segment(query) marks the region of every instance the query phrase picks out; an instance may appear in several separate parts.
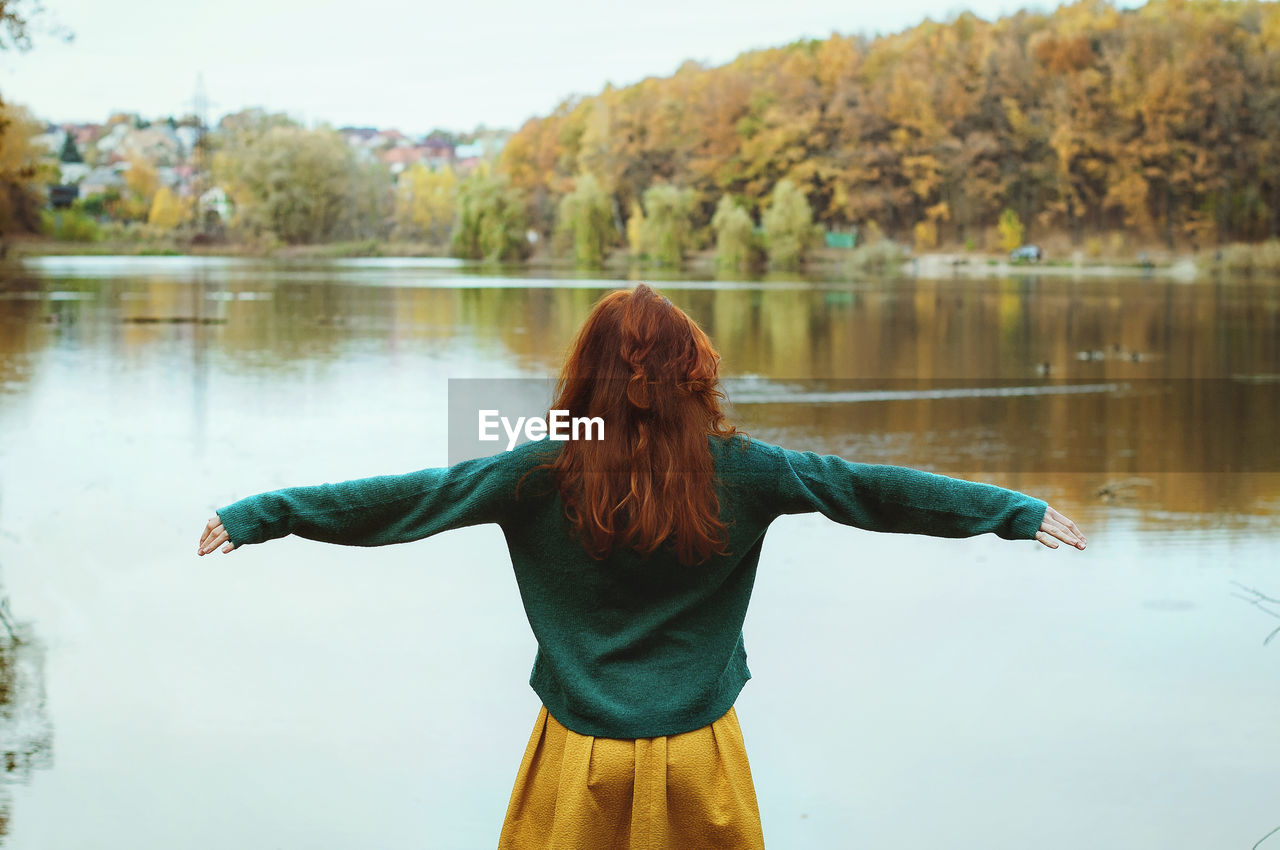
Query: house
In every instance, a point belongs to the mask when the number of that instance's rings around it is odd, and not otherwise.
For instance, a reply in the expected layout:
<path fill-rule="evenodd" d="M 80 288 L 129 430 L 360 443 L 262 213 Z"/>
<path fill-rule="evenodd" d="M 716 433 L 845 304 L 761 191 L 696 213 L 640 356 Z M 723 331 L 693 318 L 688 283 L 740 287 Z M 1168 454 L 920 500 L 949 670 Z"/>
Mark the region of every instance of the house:
<path fill-rule="evenodd" d="M 92 167 L 85 163 L 67 163 L 59 163 L 60 167 L 59 179 L 62 184 L 78 184 L 92 171 Z"/>
<path fill-rule="evenodd" d="M 115 123 L 105 135 L 98 139 L 95 146 L 99 155 L 99 161 L 108 163 L 124 159 L 125 155 L 122 148 L 125 139 L 131 129 L 131 125 L 126 123 Z"/>
<path fill-rule="evenodd" d="M 124 178 L 118 170 L 110 166 L 99 166 L 83 176 L 79 184 L 81 197 L 86 197 L 98 194 L 103 194 L 112 189 L 123 191 L 126 185 Z"/>
<path fill-rule="evenodd" d="M 437 137 L 428 136 L 419 146 L 419 150 L 422 151 L 422 161 L 434 171 L 442 169 L 447 166 L 452 166 L 455 159 L 455 146 L 451 141 Z"/>
<path fill-rule="evenodd" d="M 394 147 L 384 151 L 379 155 L 379 159 L 386 164 L 393 175 L 397 175 L 411 166 L 423 161 L 423 149 L 419 147 Z"/>
<path fill-rule="evenodd" d="M 49 205 L 54 209 L 64 209 L 69 208 L 79 195 L 79 187 L 72 185 L 50 185 L 48 188 L 48 197 Z"/>
<path fill-rule="evenodd" d="M 379 132 L 377 128 L 371 127 L 354 127 L 349 126 L 340 128 L 338 131 L 343 137 L 352 147 L 361 148 L 368 147 L 373 139 L 377 136 Z"/>
<path fill-rule="evenodd" d="M 53 125 L 49 125 L 44 132 L 31 138 L 31 144 L 36 147 L 42 147 L 55 156 L 60 155 L 67 136 L 67 131 Z"/>
<path fill-rule="evenodd" d="M 230 220 L 231 210 L 231 203 L 225 191 L 220 186 L 214 186 L 200 195 L 199 206 L 202 213 L 212 212 L 218 216 L 221 221 L 225 223 Z"/>

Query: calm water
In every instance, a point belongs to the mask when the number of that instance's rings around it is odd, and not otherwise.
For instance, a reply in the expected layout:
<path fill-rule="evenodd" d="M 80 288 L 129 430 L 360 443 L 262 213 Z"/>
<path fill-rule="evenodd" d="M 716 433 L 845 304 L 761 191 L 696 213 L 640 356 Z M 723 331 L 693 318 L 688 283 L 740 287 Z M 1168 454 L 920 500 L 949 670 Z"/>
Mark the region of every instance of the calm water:
<path fill-rule="evenodd" d="M 754 677 L 738 702 L 770 847 L 1248 848 L 1280 823 L 1280 643 L 1280 604 L 1252 606 L 1242 585 L 1280 599 L 1280 440 L 1280 285 L 1048 279 L 1011 281 L 767 283 L 668 281 L 659 286 L 704 325 L 722 352 L 738 423 L 768 441 L 988 481 L 1039 495 L 1078 521 L 1091 540 L 1084 553 L 986 537 L 959 540 L 867 533 L 811 515 L 779 519 L 769 534 L 745 635 Z M 497 527 L 467 528 L 406 546 L 359 550 L 293 539 L 200 559 L 193 555 L 200 528 L 215 507 L 257 491 L 445 464 L 447 379 L 550 376 L 594 299 L 615 282 L 485 276 L 442 262 L 362 260 L 314 267 L 182 258 L 50 258 L 0 272 L 0 584 L 24 643 L 0 657 L 0 736 L 6 751 L 0 843 L 5 848 L 465 848 L 493 846 L 539 701 L 526 684 L 534 648 Z"/>

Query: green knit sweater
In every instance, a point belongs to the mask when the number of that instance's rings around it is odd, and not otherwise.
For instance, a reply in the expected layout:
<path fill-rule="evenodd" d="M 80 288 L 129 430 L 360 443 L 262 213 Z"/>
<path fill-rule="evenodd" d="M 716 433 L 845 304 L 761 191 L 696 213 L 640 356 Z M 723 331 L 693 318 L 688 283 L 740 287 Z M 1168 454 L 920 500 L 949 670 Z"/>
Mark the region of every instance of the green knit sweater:
<path fill-rule="evenodd" d="M 816 511 L 839 523 L 874 531 L 965 537 L 991 532 L 1005 539 L 1033 539 L 1048 506 L 1044 501 L 1010 490 L 896 466 L 853 463 L 839 457 L 792 451 L 749 438 L 710 437 L 723 522 L 727 524 L 729 553 L 696 566 L 684 566 L 664 550 L 647 558 L 622 549 L 603 560 L 593 560 L 571 536 L 560 498 L 545 471 L 520 479 L 560 448 L 556 442 L 529 442 L 510 451 L 444 468 L 261 493 L 217 510 L 233 545 L 258 543 L 292 534 L 329 543 L 371 546 L 408 542 L 459 527 L 496 522 L 504 533 L 522 600 L 538 644 L 530 682 L 553 718 L 580 734 L 614 738 L 652 737 L 686 732 L 712 723 L 729 709 L 750 676 L 741 634 L 766 529 L 777 516 Z"/>

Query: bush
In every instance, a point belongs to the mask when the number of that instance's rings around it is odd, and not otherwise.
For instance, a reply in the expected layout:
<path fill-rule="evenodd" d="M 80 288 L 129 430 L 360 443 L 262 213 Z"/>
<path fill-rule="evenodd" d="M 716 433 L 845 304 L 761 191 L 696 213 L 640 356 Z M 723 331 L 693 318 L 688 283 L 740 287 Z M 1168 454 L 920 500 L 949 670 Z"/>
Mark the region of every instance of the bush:
<path fill-rule="evenodd" d="M 1227 271 L 1246 274 L 1260 273 L 1273 275 L 1280 274 L 1280 241 L 1274 238 L 1266 242 L 1257 244 L 1233 243 L 1223 248 L 1220 253 L 1219 267 Z"/>
<path fill-rule="evenodd" d="M 74 209 L 57 211 L 46 210 L 42 212 L 41 230 L 53 239 L 72 242 L 96 242 L 101 240 L 103 236 L 102 229 L 93 217 Z"/>
<path fill-rule="evenodd" d="M 845 265 L 846 273 L 853 275 L 896 275 L 908 257 L 906 251 L 897 243 L 884 239 L 876 239 L 861 244 L 849 254 Z"/>

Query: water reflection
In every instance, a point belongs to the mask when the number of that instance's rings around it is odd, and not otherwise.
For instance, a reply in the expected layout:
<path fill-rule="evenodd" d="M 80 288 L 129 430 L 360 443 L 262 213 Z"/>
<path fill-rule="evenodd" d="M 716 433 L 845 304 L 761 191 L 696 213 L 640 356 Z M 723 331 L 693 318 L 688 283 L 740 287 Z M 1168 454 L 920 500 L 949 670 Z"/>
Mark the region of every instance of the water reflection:
<path fill-rule="evenodd" d="M 9 787 L 12 783 L 29 783 L 33 771 L 52 766 L 52 727 L 47 714 L 44 672 L 44 653 L 29 623 L 15 621 L 9 610 L 8 598 L 0 601 L 0 750 L 4 759 L 4 771 L 0 786 L 0 839 L 8 835 L 12 809 Z"/>
<path fill-rule="evenodd" d="M 1280 471 L 1280 444 L 1273 435 L 1280 414 L 1280 288 L 1264 284 L 1203 284 L 1092 280 L 732 283 L 680 282 L 670 296 L 703 324 L 721 350 L 736 419 L 761 438 L 952 474 L 985 474 L 1014 487 L 1029 474 L 1082 473 L 1056 483 L 1081 502 L 1109 496 L 1113 482 L 1149 473 L 1272 473 Z M 56 258 L 6 280 L 0 294 L 4 338 L 0 387 L 20 393 L 41 350 L 94 350 L 112 359 L 142 356 L 149 347 L 214 354 L 217 369 L 275 382 L 362 360 L 456 357 L 469 365 L 467 377 L 553 374 L 580 321 L 611 281 L 457 275 L 457 264 L 365 259 L 315 269 L 222 258 Z M 1280 494 L 1250 478 L 1248 493 L 1206 504 L 1201 486 L 1184 495 L 1152 487 L 1147 496 L 1174 499 L 1151 510 L 1236 512 L 1246 504 L 1275 503 Z"/>

